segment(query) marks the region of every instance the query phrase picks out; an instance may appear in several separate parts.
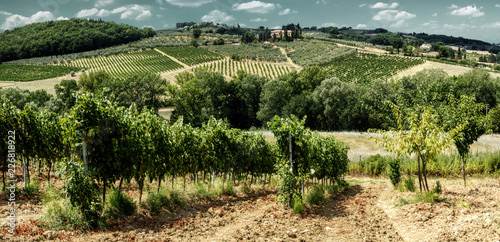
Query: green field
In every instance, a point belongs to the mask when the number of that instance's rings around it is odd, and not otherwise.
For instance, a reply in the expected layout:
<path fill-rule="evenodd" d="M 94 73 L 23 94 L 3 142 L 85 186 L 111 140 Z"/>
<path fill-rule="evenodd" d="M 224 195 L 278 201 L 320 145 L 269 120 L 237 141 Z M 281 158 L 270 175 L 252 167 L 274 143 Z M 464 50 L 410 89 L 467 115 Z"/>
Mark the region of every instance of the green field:
<path fill-rule="evenodd" d="M 157 49 L 170 56 L 171 56 L 188 65 L 191 66 L 202 63 L 207 62 L 223 59 L 225 57 L 222 55 L 205 49 L 190 47 L 160 47 Z"/>
<path fill-rule="evenodd" d="M 389 78 L 397 74 L 398 72 L 420 64 L 424 63 L 423 59 L 417 58 L 404 57 L 388 55 L 381 55 L 365 53 L 359 53 L 359 52 L 340 57 L 332 61 L 321 64 L 330 75 L 339 78 L 339 80 L 346 82 L 363 83 L 369 83 L 374 80 Z"/>
<path fill-rule="evenodd" d="M 56 66 L 50 65 L 46 66 L 28 65 L 6 64 L 2 64 L 0 67 L 0 80 L 5 81 L 29 81 L 47 79 L 65 75 L 75 71 L 81 70 L 81 68 L 61 66 Z"/>
<path fill-rule="evenodd" d="M 183 66 L 169 58 L 154 50 L 148 50 L 146 51 L 136 52 L 107 56 L 101 56 L 90 58 L 81 59 L 64 64 L 66 66 L 80 67 L 87 68 L 91 71 L 95 71 L 104 70 L 111 74 L 114 77 L 123 78 L 132 75 L 147 73 L 157 73 L 182 68 Z"/>

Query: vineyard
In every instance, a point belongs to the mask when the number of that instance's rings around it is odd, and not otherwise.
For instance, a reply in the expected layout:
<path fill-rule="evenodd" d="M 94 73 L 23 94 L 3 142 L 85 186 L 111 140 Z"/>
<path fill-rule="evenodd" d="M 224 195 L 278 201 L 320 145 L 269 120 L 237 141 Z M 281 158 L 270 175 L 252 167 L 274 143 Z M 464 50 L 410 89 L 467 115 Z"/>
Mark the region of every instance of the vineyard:
<path fill-rule="evenodd" d="M 43 66 L 27 65 L 5 64 L 0 64 L 0 80 L 5 81 L 29 81 L 45 79 L 56 77 L 68 74 L 74 71 L 79 71 L 81 68 L 61 66 Z"/>
<path fill-rule="evenodd" d="M 282 75 L 283 75 L 293 70 L 289 66 L 271 63 L 260 62 L 245 60 L 241 61 L 237 61 L 230 59 L 226 59 L 215 62 L 202 64 L 201 67 L 206 68 L 209 70 L 221 73 L 222 74 L 227 77 L 231 77 L 237 74 L 237 70 L 243 70 L 248 73 L 266 77 L 270 79 L 275 79 Z"/>
<path fill-rule="evenodd" d="M 275 48 L 270 44 L 253 44 L 237 45 L 215 45 L 204 47 L 208 49 L 219 53 L 226 56 L 232 57 L 232 56 L 245 58 L 246 59 L 271 62 L 286 62 L 286 57 L 281 53 L 279 49 Z"/>
<path fill-rule="evenodd" d="M 170 56 L 171 56 L 188 65 L 191 66 L 202 63 L 207 62 L 223 59 L 224 56 L 214 52 L 204 49 L 191 47 L 160 47 L 157 49 Z"/>
<path fill-rule="evenodd" d="M 340 47 L 334 44 L 323 41 L 311 40 L 304 40 L 306 41 L 284 42 L 280 42 L 276 43 L 277 46 L 282 47 L 287 51 L 287 55 L 296 63 L 304 67 L 315 65 L 334 60 L 335 59 L 348 54 L 353 53 L 355 49 L 344 47 Z"/>
<path fill-rule="evenodd" d="M 154 50 L 148 50 L 146 51 L 134 52 L 109 56 L 101 56 L 90 58 L 81 59 L 64 64 L 62 65 L 66 66 L 86 68 L 92 71 L 106 70 L 111 76 L 121 78 L 136 74 L 151 73 L 158 73 L 182 68 L 183 66 L 158 52 Z"/>
<path fill-rule="evenodd" d="M 405 57 L 364 53 L 355 53 L 346 55 L 329 62 L 324 63 L 319 66 L 323 67 L 332 76 L 334 76 L 345 82 L 364 83 L 369 83 L 374 80 L 388 78 L 396 74 L 400 71 L 424 63 L 423 59 L 415 58 Z"/>

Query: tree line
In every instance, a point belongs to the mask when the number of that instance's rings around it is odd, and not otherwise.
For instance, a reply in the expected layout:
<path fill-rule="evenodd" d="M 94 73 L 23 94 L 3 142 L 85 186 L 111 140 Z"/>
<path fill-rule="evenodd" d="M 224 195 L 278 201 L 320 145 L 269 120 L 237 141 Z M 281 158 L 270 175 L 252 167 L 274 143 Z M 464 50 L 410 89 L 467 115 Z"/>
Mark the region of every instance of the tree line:
<path fill-rule="evenodd" d="M 155 31 L 150 28 L 139 29 L 132 26 L 110 22 L 97 21 L 72 18 L 74 19 L 59 21 L 50 21 L 39 23 L 35 23 L 11 30 L 7 30 L 0 35 L 0 62 L 36 57 L 59 55 L 81 52 L 99 49 L 127 43 L 156 35 Z"/>

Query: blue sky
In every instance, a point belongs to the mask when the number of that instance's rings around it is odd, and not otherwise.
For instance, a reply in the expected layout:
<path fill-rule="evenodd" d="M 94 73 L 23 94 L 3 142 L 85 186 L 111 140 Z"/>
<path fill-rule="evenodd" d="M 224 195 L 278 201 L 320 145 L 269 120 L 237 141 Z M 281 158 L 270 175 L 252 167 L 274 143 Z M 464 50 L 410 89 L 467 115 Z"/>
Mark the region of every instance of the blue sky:
<path fill-rule="evenodd" d="M 2 1 L 0 9 L 0 30 L 11 29 L 35 22 L 76 17 L 83 18 L 101 18 L 106 21 L 129 24 L 140 28 L 150 26 L 157 30 L 175 27 L 175 22 L 193 21 L 197 22 L 208 21 L 231 24 L 239 23 L 247 27 L 267 26 L 271 28 L 290 23 L 300 23 L 302 27 L 311 26 L 345 26 L 364 29 L 385 28 L 391 31 L 436 33 L 477 39 L 500 44 L 500 0 L 484 0 L 468 1 L 460 0 L 446 1 L 430 0 L 380 1 L 358 0 L 343 1 L 335 0 L 264 0 L 260 1 L 248 0 L 146 0 L 142 1 L 121 0 L 18 0 L 16 1 Z"/>

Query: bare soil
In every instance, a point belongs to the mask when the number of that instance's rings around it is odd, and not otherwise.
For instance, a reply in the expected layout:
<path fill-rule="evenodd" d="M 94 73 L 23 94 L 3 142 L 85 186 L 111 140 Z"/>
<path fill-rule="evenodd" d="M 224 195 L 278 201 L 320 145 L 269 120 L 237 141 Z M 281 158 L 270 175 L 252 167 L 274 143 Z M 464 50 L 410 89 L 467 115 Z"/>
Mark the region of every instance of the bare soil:
<path fill-rule="evenodd" d="M 441 180 L 443 190 L 438 203 L 413 203 L 401 205 L 401 197 L 410 200 L 414 193 L 395 191 L 389 181 L 380 179 L 347 177 L 350 185 L 347 189 L 329 198 L 327 204 L 306 209 L 303 213 L 296 215 L 275 201 L 275 190 L 269 189 L 248 194 L 240 193 L 235 197 L 224 197 L 211 201 L 199 201 L 184 208 L 179 208 L 172 212 L 165 210 L 155 217 L 140 209 L 135 215 L 111 222 L 109 229 L 82 233 L 78 231 L 49 231 L 38 226 L 39 221 L 34 220 L 42 213 L 41 204 L 23 198 L 18 206 L 18 216 L 22 221 L 17 230 L 21 235 L 12 236 L 6 230 L 6 224 L 2 222 L 0 240 L 25 241 L 45 241 L 49 240 L 68 241 L 240 241 L 244 240 L 257 241 L 337 241 L 341 240 L 356 241 L 452 241 L 500 240 L 500 182 L 496 179 L 469 179 L 468 186 L 464 187 L 460 180 Z M 2 200 L 0 212 L 6 218 L 9 212 L 4 198 Z M 435 185 L 435 180 L 431 179 L 430 184 Z"/>

